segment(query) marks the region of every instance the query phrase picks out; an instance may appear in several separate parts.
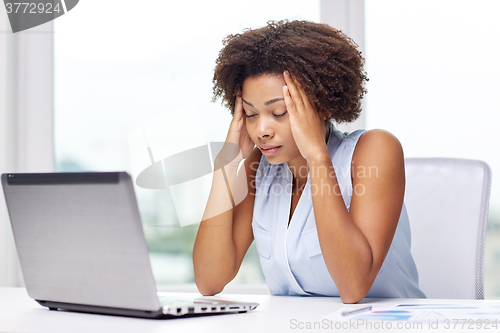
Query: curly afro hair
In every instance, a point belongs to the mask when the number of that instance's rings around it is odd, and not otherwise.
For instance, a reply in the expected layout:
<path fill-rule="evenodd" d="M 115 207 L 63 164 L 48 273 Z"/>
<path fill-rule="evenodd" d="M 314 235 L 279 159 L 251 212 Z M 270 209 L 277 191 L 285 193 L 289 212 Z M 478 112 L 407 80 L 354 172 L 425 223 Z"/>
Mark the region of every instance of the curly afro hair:
<path fill-rule="evenodd" d="M 213 78 L 213 103 L 222 96 L 222 102 L 234 115 L 235 99 L 241 92 L 244 80 L 249 77 L 254 77 L 264 74 L 282 74 L 286 69 L 292 74 L 304 90 L 322 118 L 333 119 L 338 123 L 355 121 L 361 111 L 361 99 L 366 92 L 365 83 L 368 79 L 364 70 L 364 60 L 355 42 L 342 32 L 327 25 L 304 21 L 285 21 L 269 21 L 266 27 L 258 29 L 244 29 L 242 34 L 228 35 L 223 41 L 224 48 L 219 52 Z"/>

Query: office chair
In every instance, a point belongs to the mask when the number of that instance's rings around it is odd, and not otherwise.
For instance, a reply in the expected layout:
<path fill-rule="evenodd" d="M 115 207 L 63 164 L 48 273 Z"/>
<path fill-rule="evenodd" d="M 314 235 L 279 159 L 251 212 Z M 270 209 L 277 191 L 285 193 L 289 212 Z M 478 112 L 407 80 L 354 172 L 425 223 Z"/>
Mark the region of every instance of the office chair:
<path fill-rule="evenodd" d="M 405 162 L 406 180 L 405 200 L 411 228 L 411 249 L 419 274 L 419 286 L 428 298 L 443 298 L 484 299 L 484 262 L 485 232 L 488 214 L 491 180 L 491 168 L 483 161 L 450 158 L 406 158 Z"/>

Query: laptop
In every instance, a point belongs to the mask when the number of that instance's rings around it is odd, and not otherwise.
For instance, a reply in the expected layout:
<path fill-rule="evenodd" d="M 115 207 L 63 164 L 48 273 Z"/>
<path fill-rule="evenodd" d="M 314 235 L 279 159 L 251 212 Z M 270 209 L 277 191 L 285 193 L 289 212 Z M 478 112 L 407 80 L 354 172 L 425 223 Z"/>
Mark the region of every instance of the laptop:
<path fill-rule="evenodd" d="M 216 300 L 210 298 L 174 299 L 159 296 L 157 292 L 131 177 L 125 172 L 87 172 L 83 173 L 16 173 L 2 174 L 1 179 L 23 276 L 28 295 L 42 305 L 52 310 L 58 309 L 83 312 L 150 318 L 171 318 L 186 315 L 244 312 L 255 309 L 258 303 L 246 303 Z"/>

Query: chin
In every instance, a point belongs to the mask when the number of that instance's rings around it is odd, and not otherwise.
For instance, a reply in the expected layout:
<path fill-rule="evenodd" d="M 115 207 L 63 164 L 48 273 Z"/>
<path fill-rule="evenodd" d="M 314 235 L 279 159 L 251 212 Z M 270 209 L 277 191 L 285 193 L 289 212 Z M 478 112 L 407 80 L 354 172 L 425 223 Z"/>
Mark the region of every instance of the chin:
<path fill-rule="evenodd" d="M 267 161 L 271 164 L 274 165 L 282 164 L 288 162 L 282 158 L 280 158 L 276 156 L 266 156 Z"/>

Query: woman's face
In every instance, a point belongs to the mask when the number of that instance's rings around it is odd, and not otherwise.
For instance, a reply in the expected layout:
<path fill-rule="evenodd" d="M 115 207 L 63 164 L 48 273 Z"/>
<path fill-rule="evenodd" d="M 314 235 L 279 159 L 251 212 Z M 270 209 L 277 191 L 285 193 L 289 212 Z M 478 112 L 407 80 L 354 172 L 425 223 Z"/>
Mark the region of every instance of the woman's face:
<path fill-rule="evenodd" d="M 286 84 L 282 75 L 276 74 L 265 74 L 255 77 L 249 77 L 244 81 L 242 89 L 243 109 L 245 114 L 247 131 L 250 137 L 271 164 L 277 164 L 289 162 L 295 159 L 303 159 L 293 138 L 290 126 L 289 117 L 284 100 L 283 93 L 283 88 Z"/>

